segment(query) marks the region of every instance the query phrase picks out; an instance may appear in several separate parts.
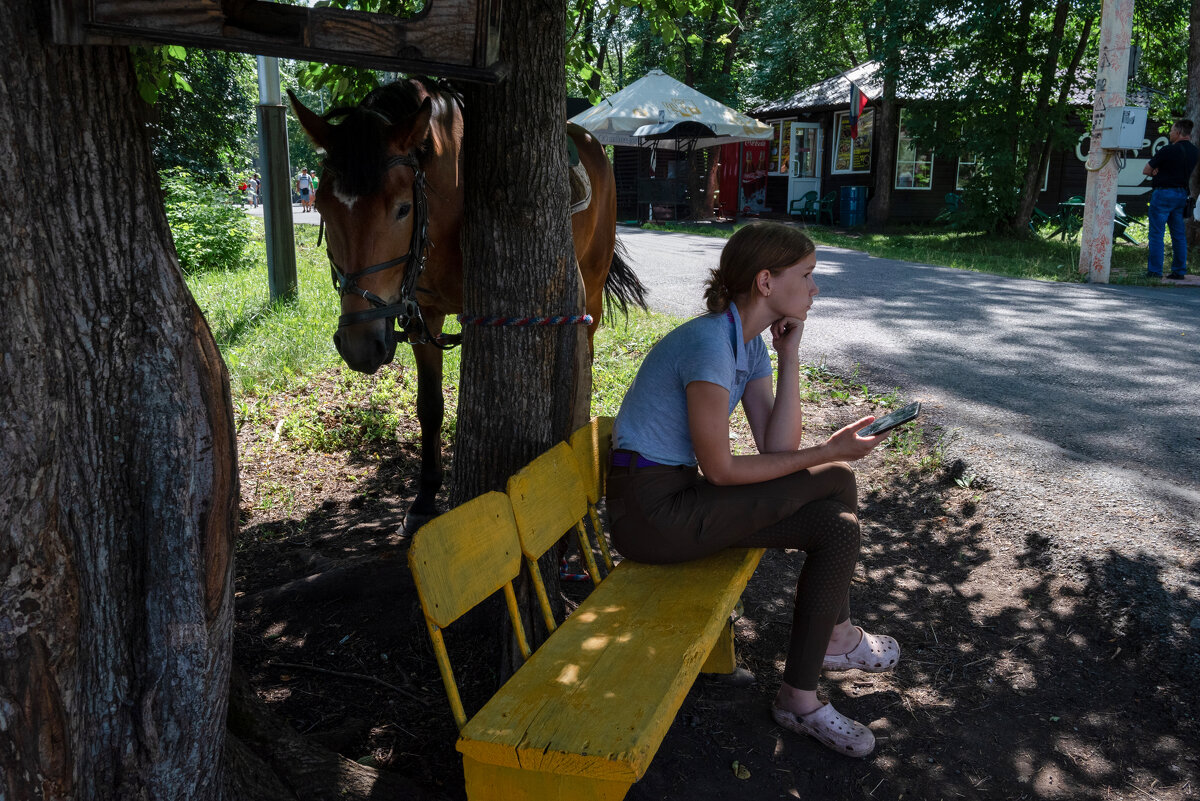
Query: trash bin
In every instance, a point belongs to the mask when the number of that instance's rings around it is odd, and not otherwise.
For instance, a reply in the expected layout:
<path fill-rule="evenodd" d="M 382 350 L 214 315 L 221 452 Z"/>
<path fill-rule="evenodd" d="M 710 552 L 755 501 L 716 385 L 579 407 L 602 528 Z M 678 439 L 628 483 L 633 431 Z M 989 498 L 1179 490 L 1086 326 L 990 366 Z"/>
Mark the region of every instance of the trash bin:
<path fill-rule="evenodd" d="M 864 186 L 846 186 L 841 188 L 840 219 L 842 226 L 847 227 L 862 226 L 865 222 L 868 188 Z"/>

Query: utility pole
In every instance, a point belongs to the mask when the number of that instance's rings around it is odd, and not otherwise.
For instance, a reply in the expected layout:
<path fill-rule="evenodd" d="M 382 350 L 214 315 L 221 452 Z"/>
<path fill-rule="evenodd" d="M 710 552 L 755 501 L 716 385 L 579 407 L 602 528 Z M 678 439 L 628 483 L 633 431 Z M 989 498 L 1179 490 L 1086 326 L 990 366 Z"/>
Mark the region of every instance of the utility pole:
<path fill-rule="evenodd" d="M 297 278 L 291 198 L 291 173 L 287 146 L 286 115 L 281 96 L 278 61 L 275 57 L 257 56 L 260 102 L 257 108 L 259 148 L 263 163 L 263 201 L 270 301 L 294 299 L 297 295 Z"/>
<path fill-rule="evenodd" d="M 1086 167 L 1087 177 L 1079 269 L 1091 282 L 1108 283 L 1113 241 L 1113 219 L 1117 193 L 1119 149 L 1106 149 L 1101 147 L 1102 129 L 1120 123 L 1120 112 L 1111 110 L 1125 107 L 1126 90 L 1134 0 L 1103 0 L 1099 61 L 1095 84 L 1090 146 Z"/>

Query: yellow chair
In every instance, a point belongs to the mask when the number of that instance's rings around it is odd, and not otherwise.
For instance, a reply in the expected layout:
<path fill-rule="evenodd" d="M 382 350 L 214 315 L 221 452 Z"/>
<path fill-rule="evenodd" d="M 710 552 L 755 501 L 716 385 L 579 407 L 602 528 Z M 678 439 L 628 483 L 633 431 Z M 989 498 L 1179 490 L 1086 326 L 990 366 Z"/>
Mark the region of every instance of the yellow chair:
<path fill-rule="evenodd" d="M 595 533 L 607 574 L 612 572 L 614 565 L 610 550 L 602 529 L 596 506 L 605 493 L 608 459 L 611 449 L 613 417 L 596 417 L 573 433 L 568 442 L 576 460 L 587 495 L 588 505 L 587 509 L 592 529 Z"/>
<path fill-rule="evenodd" d="M 507 495 L 491 491 L 439 516 L 422 526 L 414 537 L 408 557 L 438 665 L 457 726 L 461 731 L 467 721 L 442 635 L 443 629 L 502 588 L 515 635 L 523 658 L 528 661 L 530 653 L 512 582 L 520 572 L 521 547 L 511 504 Z"/>
<path fill-rule="evenodd" d="M 587 495 L 571 448 L 565 442 L 561 442 L 509 478 L 507 493 L 511 503 L 522 550 L 526 558 L 548 632 L 553 632 L 556 627 L 544 583 L 536 561 L 554 546 L 570 528 L 574 528 L 593 583 L 600 584 L 600 576 L 582 521 L 587 512 Z"/>

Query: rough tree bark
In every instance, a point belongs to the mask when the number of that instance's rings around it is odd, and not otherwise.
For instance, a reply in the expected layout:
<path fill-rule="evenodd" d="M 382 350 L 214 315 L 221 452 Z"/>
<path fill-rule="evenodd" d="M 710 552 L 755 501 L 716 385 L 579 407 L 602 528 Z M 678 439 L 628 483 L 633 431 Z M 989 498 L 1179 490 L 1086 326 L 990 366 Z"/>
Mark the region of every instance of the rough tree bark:
<path fill-rule="evenodd" d="M 554 0 L 515 0 L 505 4 L 505 33 L 500 56 L 513 70 L 499 86 L 466 88 L 464 167 L 466 182 L 464 246 L 464 310 L 467 315 L 579 314 L 583 309 L 582 287 L 574 255 L 569 218 L 565 132 L 564 39 L 565 5 Z M 456 505 L 488 490 L 503 490 L 508 476 L 571 432 L 580 357 L 587 353 L 586 333 L 582 325 L 550 327 L 466 327 L 460 372 L 460 395 L 451 497 Z M 538 621 L 530 596 L 521 593 L 527 620 Z M 552 597 L 557 597 L 557 571 L 544 569 Z"/>
<path fill-rule="evenodd" d="M 24 0 L 0 2 L 0 39 L 8 47 L 0 65 L 0 149 L 7 165 L 6 190 L 0 193 L 0 279 L 6 304 L 0 319 L 0 798 L 16 801 L 66 800 L 351 799 L 424 797 L 407 782 L 310 745 L 262 708 L 243 683 L 229 704 L 232 645 L 232 549 L 238 502 L 235 434 L 226 371 L 208 326 L 184 285 L 165 215 L 127 48 L 57 47 L 51 44 L 45 3 Z M 226 709 L 239 736 L 226 737 Z"/>
<path fill-rule="evenodd" d="M 225 368 L 203 317 L 188 293 L 175 258 L 126 49 L 49 46 L 47 4 L 22 0 L 0 4 L 0 38 L 7 50 L 0 62 L 0 151 L 6 155 L 6 191 L 0 194 L 0 279 L 7 300 L 0 322 L 0 724 L 0 794 L 13 799 L 217 799 L 231 655 L 231 558 L 238 500 L 235 438 Z"/>
<path fill-rule="evenodd" d="M 868 204 L 866 216 L 866 230 L 874 232 L 882 232 L 889 219 L 899 125 L 899 113 L 896 100 L 896 80 L 889 71 L 885 70 L 884 89 L 879 105 L 875 138 L 875 152 L 871 155 L 875 162 L 875 179 L 874 192 Z"/>

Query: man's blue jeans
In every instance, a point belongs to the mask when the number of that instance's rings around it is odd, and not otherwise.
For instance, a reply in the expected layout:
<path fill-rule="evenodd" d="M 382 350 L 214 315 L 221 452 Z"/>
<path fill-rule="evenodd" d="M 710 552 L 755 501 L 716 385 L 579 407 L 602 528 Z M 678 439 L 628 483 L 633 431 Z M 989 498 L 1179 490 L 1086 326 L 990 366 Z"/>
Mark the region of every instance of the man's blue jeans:
<path fill-rule="evenodd" d="M 1187 246 L 1185 236 L 1183 213 L 1188 195 L 1185 188 L 1157 188 L 1153 190 L 1149 208 L 1148 272 L 1162 277 L 1165 250 L 1164 229 L 1169 227 L 1173 251 L 1171 270 L 1173 274 L 1182 275 L 1187 272 Z"/>

